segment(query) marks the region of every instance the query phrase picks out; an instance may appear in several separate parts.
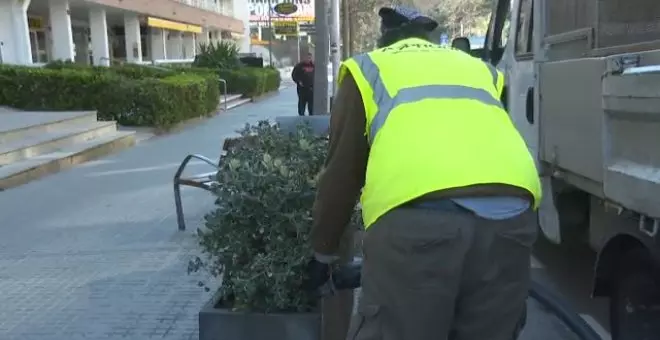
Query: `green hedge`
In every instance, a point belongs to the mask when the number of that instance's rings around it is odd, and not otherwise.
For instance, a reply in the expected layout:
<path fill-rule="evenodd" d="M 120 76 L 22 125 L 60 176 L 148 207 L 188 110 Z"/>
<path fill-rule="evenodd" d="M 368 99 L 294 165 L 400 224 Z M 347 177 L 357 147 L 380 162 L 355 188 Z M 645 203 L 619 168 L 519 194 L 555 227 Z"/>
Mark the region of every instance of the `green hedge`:
<path fill-rule="evenodd" d="M 162 78 L 168 76 L 180 73 L 208 74 L 215 73 L 221 78 L 227 80 L 228 93 L 233 94 L 241 94 L 247 97 L 252 98 L 260 96 L 266 93 L 278 90 L 281 83 L 280 73 L 277 69 L 270 67 L 263 68 L 243 67 L 227 70 L 216 70 L 211 68 L 193 67 L 186 65 L 173 65 L 157 67 L 157 68 L 132 64 L 125 64 L 120 66 L 104 67 L 92 67 L 66 62 L 54 62 L 46 66 L 47 68 L 60 69 L 91 69 L 97 72 L 106 72 L 110 70 L 133 79 L 142 79 L 146 77 Z"/>
<path fill-rule="evenodd" d="M 117 65 L 109 67 L 97 66 L 91 66 L 69 62 L 56 61 L 45 65 L 45 68 L 57 70 L 69 69 L 82 70 L 89 70 L 94 72 L 119 74 L 132 79 L 157 78 L 162 78 L 180 73 L 176 70 L 163 67 L 152 67 L 134 64 L 129 64 Z"/>
<path fill-rule="evenodd" d="M 171 68 L 181 72 L 216 72 L 220 78 L 227 81 L 228 93 L 233 94 L 241 94 L 250 98 L 258 97 L 269 92 L 277 91 L 281 83 L 281 78 L 278 70 L 270 67 L 265 68 L 241 67 L 236 69 L 218 70 L 216 71 L 210 68 L 188 67 L 173 67 Z"/>
<path fill-rule="evenodd" d="M 256 97 L 278 89 L 281 81 L 279 72 L 271 68 L 252 68 L 244 67 L 234 70 L 219 70 L 189 67 L 178 67 L 158 68 L 129 64 L 107 67 L 93 67 L 71 63 L 55 62 L 40 68 L 0 65 L 0 104 L 26 110 L 97 110 L 100 120 L 114 120 L 123 125 L 134 126 L 152 126 L 165 129 L 188 119 L 212 114 L 217 110 L 220 94 L 219 77 L 227 81 L 229 93 L 242 94 L 248 97 Z"/>
<path fill-rule="evenodd" d="M 266 93 L 278 90 L 280 86 L 281 80 L 280 74 L 278 70 L 271 68 L 260 68 L 245 67 L 235 70 L 218 70 L 219 77 L 226 80 L 228 85 L 228 92 L 234 94 L 242 94 L 248 97 L 252 98 L 260 96 Z"/>
<path fill-rule="evenodd" d="M 0 65 L 0 104 L 27 110 L 97 110 L 100 120 L 117 120 L 121 125 L 148 126 L 168 128 L 182 121 L 193 118 L 208 115 L 216 110 L 219 99 L 217 76 L 213 73 L 195 74 L 173 72 L 169 74 L 158 74 L 150 73 L 153 69 L 135 66 L 102 68 L 72 66 L 37 68 Z"/>

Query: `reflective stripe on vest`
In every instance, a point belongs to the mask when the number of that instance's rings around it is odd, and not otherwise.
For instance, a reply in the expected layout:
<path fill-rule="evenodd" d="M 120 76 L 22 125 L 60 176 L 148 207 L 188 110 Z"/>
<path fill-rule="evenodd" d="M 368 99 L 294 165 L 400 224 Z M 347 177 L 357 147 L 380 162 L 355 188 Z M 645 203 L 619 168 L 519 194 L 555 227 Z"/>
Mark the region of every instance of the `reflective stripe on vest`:
<path fill-rule="evenodd" d="M 378 131 L 382 128 L 389 115 L 398 105 L 415 102 L 426 99 L 467 99 L 476 100 L 482 103 L 503 108 L 502 104 L 499 99 L 495 98 L 487 91 L 482 89 L 458 85 L 427 85 L 401 89 L 394 97 L 390 96 L 380 75 L 379 68 L 368 54 L 363 54 L 354 57 L 364 76 L 369 83 L 373 91 L 373 101 L 377 103 L 378 107 L 370 127 L 369 143 L 372 144 Z M 490 64 L 484 63 L 488 68 L 493 78 L 493 84 L 497 90 L 498 81 L 498 71 Z"/>

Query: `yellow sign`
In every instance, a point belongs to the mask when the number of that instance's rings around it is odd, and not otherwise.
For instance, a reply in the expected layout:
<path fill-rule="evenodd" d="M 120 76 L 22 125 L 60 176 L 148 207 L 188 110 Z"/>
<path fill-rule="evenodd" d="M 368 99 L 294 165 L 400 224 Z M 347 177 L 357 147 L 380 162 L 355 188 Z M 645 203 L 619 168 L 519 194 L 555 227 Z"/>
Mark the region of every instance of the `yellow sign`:
<path fill-rule="evenodd" d="M 44 21 L 42 17 L 34 16 L 28 16 L 28 23 L 29 29 L 36 30 L 40 30 L 44 29 Z"/>
<path fill-rule="evenodd" d="M 175 22 L 157 18 L 151 17 L 147 17 L 147 26 L 172 30 L 186 32 L 198 33 L 202 33 L 202 27 L 183 23 Z"/>
<path fill-rule="evenodd" d="M 267 41 L 255 39 L 251 39 L 251 44 L 254 45 L 267 45 L 270 43 Z"/>
<path fill-rule="evenodd" d="M 288 21 L 276 21 L 272 22 L 275 34 L 278 35 L 294 36 L 298 34 L 298 23 L 295 21 L 290 20 Z"/>
<path fill-rule="evenodd" d="M 297 5 L 296 5 L 292 3 L 280 3 L 275 6 L 274 5 L 274 10 L 277 14 L 284 15 L 290 15 L 296 12 L 298 9 Z"/>

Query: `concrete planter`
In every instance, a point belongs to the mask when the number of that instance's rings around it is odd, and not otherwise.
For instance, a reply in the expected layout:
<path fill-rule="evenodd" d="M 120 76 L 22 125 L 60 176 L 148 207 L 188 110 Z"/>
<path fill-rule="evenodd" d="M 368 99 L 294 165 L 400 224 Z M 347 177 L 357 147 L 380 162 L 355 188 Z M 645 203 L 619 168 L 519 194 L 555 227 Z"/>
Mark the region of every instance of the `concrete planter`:
<path fill-rule="evenodd" d="M 321 320 L 320 314 L 312 313 L 274 314 L 232 312 L 228 309 L 216 308 L 213 299 L 203 307 L 199 314 L 199 340 L 320 340 Z"/>

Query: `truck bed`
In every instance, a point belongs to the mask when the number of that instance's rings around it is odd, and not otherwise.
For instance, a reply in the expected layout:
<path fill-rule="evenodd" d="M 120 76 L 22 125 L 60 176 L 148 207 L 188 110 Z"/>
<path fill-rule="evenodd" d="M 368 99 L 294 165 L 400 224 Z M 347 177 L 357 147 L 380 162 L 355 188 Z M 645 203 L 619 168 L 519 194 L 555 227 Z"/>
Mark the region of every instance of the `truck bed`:
<path fill-rule="evenodd" d="M 539 65 L 539 72 L 541 122 L 541 159 L 569 183 L 590 193 L 652 217 L 660 217 L 660 50 L 639 53 L 544 62 Z"/>

